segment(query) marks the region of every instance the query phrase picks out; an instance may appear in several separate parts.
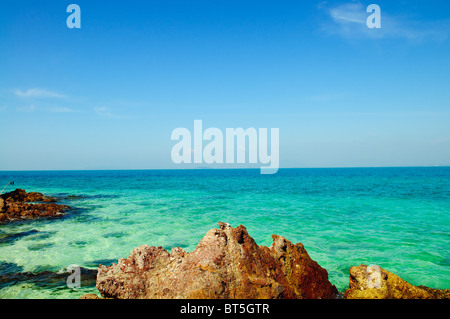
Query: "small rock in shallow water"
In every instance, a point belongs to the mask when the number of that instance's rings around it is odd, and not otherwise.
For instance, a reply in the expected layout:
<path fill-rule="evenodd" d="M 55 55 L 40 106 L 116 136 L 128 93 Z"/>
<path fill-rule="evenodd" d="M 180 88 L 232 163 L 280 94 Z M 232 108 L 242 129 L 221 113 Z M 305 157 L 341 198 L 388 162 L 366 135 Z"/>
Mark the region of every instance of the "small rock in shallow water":
<path fill-rule="evenodd" d="M 64 215 L 66 211 L 70 209 L 70 207 L 53 203 L 55 199 L 42 194 L 33 192 L 27 193 L 21 189 L 16 189 L 15 191 L 1 195 L 3 203 L 3 207 L 0 214 L 0 223 L 9 221 L 45 217 L 58 217 Z M 28 203 L 30 202 L 41 202 L 39 203 Z"/>
<path fill-rule="evenodd" d="M 40 193 L 35 192 L 31 192 L 27 193 L 25 190 L 21 189 L 17 189 L 13 191 L 8 193 L 2 194 L 1 196 L 5 201 L 26 202 L 56 202 L 56 198 L 46 196 Z"/>

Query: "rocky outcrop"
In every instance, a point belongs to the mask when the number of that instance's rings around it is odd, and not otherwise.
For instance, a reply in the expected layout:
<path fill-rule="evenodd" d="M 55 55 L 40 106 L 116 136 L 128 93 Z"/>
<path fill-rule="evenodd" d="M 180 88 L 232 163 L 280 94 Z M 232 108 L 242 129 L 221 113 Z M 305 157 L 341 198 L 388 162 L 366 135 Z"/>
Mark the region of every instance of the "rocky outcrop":
<path fill-rule="evenodd" d="M 43 217 L 54 217 L 63 215 L 66 210 L 70 209 L 70 207 L 53 203 L 56 201 L 54 198 L 46 196 L 40 193 L 32 192 L 28 193 L 21 189 L 16 189 L 15 191 L 1 195 L 0 204 L 0 223 L 16 220 Z M 40 202 L 38 203 L 30 203 L 32 202 Z"/>
<path fill-rule="evenodd" d="M 219 223 L 220 228 L 208 231 L 195 250 L 189 253 L 180 248 L 173 248 L 170 253 L 162 247 L 141 246 L 133 250 L 127 259 L 119 259 L 117 264 L 108 267 L 100 265 L 98 269 L 96 287 L 104 298 L 135 298 L 170 299 L 176 298 L 191 299 L 250 299 L 291 298 L 326 299 L 335 297 L 337 290 L 328 280 L 328 272 L 311 259 L 301 242 L 295 245 L 288 240 L 280 236 L 273 235 L 273 243 L 270 247 L 258 246 L 243 225 L 232 229 L 229 224 Z"/>
<path fill-rule="evenodd" d="M 429 288 L 424 286 L 415 286 L 405 281 L 400 277 L 381 268 L 376 266 L 369 267 L 364 264 L 359 266 L 350 268 L 350 280 L 349 287 L 343 296 L 347 299 L 446 299 L 450 298 L 450 289 L 441 290 Z"/>
<path fill-rule="evenodd" d="M 40 193 L 36 192 L 31 192 L 27 193 L 25 190 L 21 189 L 17 189 L 13 191 L 2 195 L 0 196 L 5 200 L 19 202 L 56 202 L 56 199 L 52 197 L 46 196 Z"/>

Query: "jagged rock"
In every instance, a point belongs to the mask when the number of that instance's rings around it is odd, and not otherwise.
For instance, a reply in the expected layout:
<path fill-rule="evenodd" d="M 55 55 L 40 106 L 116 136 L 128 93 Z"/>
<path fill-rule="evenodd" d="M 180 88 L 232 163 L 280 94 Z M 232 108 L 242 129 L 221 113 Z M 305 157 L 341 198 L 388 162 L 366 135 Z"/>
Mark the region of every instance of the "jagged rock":
<path fill-rule="evenodd" d="M 343 296 L 347 299 L 446 299 L 450 298 L 450 289 L 441 290 L 429 288 L 424 286 L 415 286 L 405 281 L 400 277 L 381 268 L 376 266 L 369 267 L 364 264 L 359 266 L 350 268 L 350 280 L 349 287 Z"/>
<path fill-rule="evenodd" d="M 55 199 L 39 193 L 32 192 L 28 193 L 21 189 L 16 189 L 15 191 L 1 195 L 1 200 L 0 204 L 3 202 L 3 205 L 0 205 L 0 222 L 6 222 L 14 220 L 34 218 L 45 217 L 54 217 L 63 215 L 66 210 L 71 208 L 67 206 L 53 203 Z M 29 203 L 31 202 L 43 202 L 41 203 Z"/>
<path fill-rule="evenodd" d="M 117 264 L 108 267 L 100 265 L 98 269 L 96 287 L 104 298 L 132 298 L 171 299 L 175 298 L 190 299 L 237 299 L 304 298 L 333 298 L 338 291 L 328 280 L 328 272 L 313 261 L 301 243 L 295 245 L 283 237 L 274 235 L 272 247 L 258 246 L 243 225 L 232 229 L 229 224 L 219 223 L 220 229 L 210 229 L 193 252 L 188 253 L 180 248 L 173 248 L 170 253 L 161 247 L 140 246 L 133 250 L 127 259 L 119 259 Z"/>

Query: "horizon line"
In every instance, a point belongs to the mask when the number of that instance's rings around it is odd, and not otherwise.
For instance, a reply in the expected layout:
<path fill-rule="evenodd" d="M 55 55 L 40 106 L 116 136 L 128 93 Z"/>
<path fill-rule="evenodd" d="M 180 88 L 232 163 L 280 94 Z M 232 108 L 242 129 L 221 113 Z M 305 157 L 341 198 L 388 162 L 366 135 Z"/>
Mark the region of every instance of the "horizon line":
<path fill-rule="evenodd" d="M 260 167 L 249 168 L 217 168 L 199 167 L 197 168 L 133 168 L 127 169 L 123 168 L 111 169 L 106 168 L 102 169 L 38 169 L 20 169 L 4 170 L 0 170 L 0 172 L 49 172 L 68 171 L 66 172 L 75 171 L 133 171 L 170 170 L 184 170 L 182 171 L 191 170 L 260 170 Z M 334 166 L 312 167 L 280 167 L 279 170 L 290 169 L 344 169 L 367 168 L 434 168 L 443 168 L 450 167 L 450 165 L 412 165 L 408 166 Z"/>

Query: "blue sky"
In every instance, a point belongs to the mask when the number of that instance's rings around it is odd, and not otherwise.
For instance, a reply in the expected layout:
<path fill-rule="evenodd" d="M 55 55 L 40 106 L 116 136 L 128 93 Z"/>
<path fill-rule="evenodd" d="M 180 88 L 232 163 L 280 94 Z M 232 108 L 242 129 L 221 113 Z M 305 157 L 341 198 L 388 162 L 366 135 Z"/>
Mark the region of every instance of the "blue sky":
<path fill-rule="evenodd" d="M 280 128 L 280 167 L 342 167 L 450 165 L 450 3 L 446 1 L 120 1 L 42 1 L 2 0 L 0 5 L 0 125 L 3 134 L 0 143 L 0 170 L 178 168 L 171 160 L 171 131 L 178 127 L 193 129 L 194 120 L 202 119 L 204 127 Z M 364 21 L 369 15 L 365 9 L 371 2 L 381 6 L 382 29 L 368 29 Z M 73 2 L 81 7 L 81 29 L 68 29 L 66 8 Z"/>

